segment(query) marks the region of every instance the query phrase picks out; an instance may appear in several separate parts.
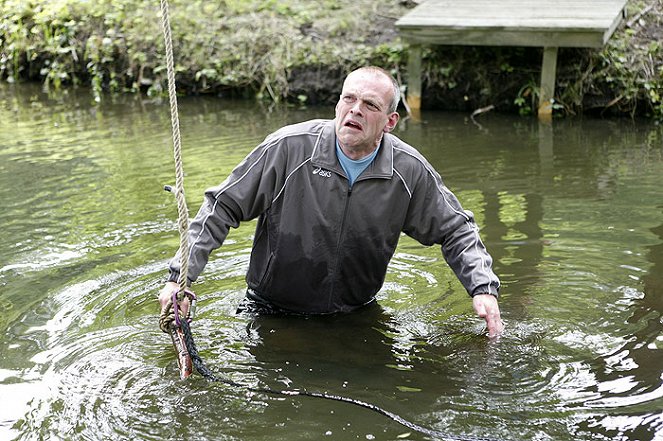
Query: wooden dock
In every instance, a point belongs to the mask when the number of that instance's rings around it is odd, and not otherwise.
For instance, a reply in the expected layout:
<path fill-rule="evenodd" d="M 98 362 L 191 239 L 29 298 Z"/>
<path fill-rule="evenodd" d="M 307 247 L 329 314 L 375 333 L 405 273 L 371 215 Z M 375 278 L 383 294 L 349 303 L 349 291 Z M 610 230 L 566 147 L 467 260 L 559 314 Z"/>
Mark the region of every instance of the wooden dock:
<path fill-rule="evenodd" d="M 421 45 L 527 46 L 544 47 L 543 54 L 539 100 L 539 115 L 543 117 L 552 113 L 558 47 L 602 47 L 608 40 L 625 15 L 624 9 L 627 0 L 426 0 L 396 22 L 400 34 L 410 45 L 408 69 L 409 73 L 407 100 L 411 109 L 419 109 L 421 105 Z"/>

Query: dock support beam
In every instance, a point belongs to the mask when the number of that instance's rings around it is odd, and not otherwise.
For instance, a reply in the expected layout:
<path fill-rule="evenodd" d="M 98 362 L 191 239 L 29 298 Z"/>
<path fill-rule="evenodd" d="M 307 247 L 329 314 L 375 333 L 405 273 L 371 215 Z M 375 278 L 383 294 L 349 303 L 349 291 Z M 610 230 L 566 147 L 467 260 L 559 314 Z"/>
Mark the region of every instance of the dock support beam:
<path fill-rule="evenodd" d="M 552 118 L 556 73 L 558 47 L 544 47 L 540 81 L 539 99 L 538 106 L 538 117 L 544 120 L 548 120 Z M 408 75 L 408 79 L 406 101 L 408 106 L 412 113 L 418 114 L 421 108 L 422 84 L 422 46 L 419 44 L 412 44 L 409 49 L 408 54 L 408 63 L 407 67 Z"/>
<path fill-rule="evenodd" d="M 538 108 L 538 116 L 542 119 L 548 119 L 552 118 L 553 104 L 555 85 L 556 69 L 558 49 L 557 47 L 544 47 L 543 52 L 543 57 L 540 84 L 540 88 Z"/>
<path fill-rule="evenodd" d="M 418 112 L 421 108 L 421 94 L 422 90 L 421 85 L 422 72 L 421 68 L 422 54 L 422 49 L 421 45 L 415 44 L 410 46 L 408 53 L 408 66 L 407 64 L 408 73 L 407 96 L 406 100 L 409 107 L 413 112 Z"/>

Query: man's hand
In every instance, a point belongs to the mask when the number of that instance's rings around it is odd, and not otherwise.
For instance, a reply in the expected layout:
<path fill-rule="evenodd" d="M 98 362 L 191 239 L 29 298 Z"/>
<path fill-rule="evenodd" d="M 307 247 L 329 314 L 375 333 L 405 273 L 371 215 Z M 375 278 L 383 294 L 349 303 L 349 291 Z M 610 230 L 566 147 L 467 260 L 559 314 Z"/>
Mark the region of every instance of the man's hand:
<path fill-rule="evenodd" d="M 175 282 L 167 282 L 161 290 L 158 298 L 161 308 L 161 316 L 163 316 L 169 306 L 169 304 L 172 300 L 173 293 L 179 291 L 179 284 Z M 190 306 L 190 301 L 188 296 L 185 296 L 181 302 L 179 303 L 179 307 L 182 314 L 185 318 L 188 314 Z"/>
<path fill-rule="evenodd" d="M 478 294 L 473 297 L 473 307 L 478 316 L 485 319 L 488 331 L 488 336 L 492 338 L 499 336 L 503 332 L 504 326 L 501 317 L 500 311 L 496 297 L 490 294 Z"/>

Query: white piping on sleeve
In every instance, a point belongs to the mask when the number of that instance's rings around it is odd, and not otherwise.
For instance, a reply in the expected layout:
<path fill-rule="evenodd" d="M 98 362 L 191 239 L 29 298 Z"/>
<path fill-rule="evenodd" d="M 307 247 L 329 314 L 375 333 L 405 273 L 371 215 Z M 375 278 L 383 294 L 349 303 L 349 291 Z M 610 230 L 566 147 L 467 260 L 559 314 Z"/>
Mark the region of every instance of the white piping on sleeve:
<path fill-rule="evenodd" d="M 302 167 L 306 164 L 311 161 L 310 157 L 305 160 L 292 171 L 286 178 L 283 184 L 283 185 L 276 196 L 272 201 L 272 204 L 279 198 L 284 191 L 290 177 L 294 174 Z"/>
<path fill-rule="evenodd" d="M 394 146 L 393 148 L 413 158 L 423 165 L 427 172 L 432 176 L 433 180 L 445 203 L 452 211 L 465 219 L 467 227 L 473 232 L 476 240 L 474 245 L 476 254 L 479 255 L 483 272 L 488 275 L 488 279 L 491 279 L 490 275 L 491 271 L 489 270 L 485 259 L 482 252 L 477 248 L 481 245 L 485 247 L 478 232 L 478 228 L 475 227 L 470 220 L 471 218 L 464 212 L 456 209 L 448 200 L 447 196 L 451 191 L 437 179 L 436 174 L 429 166 L 428 164 L 415 155 L 408 151 Z M 466 247 L 459 255 L 462 255 L 467 249 Z"/>
<path fill-rule="evenodd" d="M 324 131 L 324 127 L 323 129 L 319 131 L 317 138 L 311 153 L 311 159 L 314 157 L 319 146 L 322 135 Z"/>
<path fill-rule="evenodd" d="M 219 199 L 215 198 L 215 202 L 211 208 L 209 212 L 202 223 L 202 227 L 199 233 L 189 248 L 189 259 L 191 262 L 194 249 L 199 240 L 203 234 L 206 228 L 206 224 L 209 217 L 213 215 L 215 211 Z"/>
<path fill-rule="evenodd" d="M 394 167 L 393 170 L 395 174 L 399 177 L 408 194 L 410 199 L 412 199 L 412 192 L 407 184 L 407 183 L 401 174 Z"/>
<path fill-rule="evenodd" d="M 218 202 L 218 197 L 223 193 L 243 180 L 250 172 L 264 157 L 270 149 L 280 144 L 283 139 L 293 136 L 310 135 L 317 135 L 317 139 L 320 140 L 321 132 L 299 132 L 297 133 L 287 133 L 280 137 L 276 138 L 266 145 L 260 144 L 247 155 L 247 158 L 257 150 L 262 148 L 262 152 L 240 177 L 233 181 L 229 181 L 229 177 L 221 184 L 221 188 L 214 194 L 215 201 L 209 212 L 206 216 L 201 225 L 201 229 L 199 233 L 190 245 L 189 259 L 191 259 L 194 249 L 207 228 L 206 226 L 209 218 L 215 213 Z M 300 168 L 306 161 L 297 167 Z M 316 141 L 316 146 L 318 142 Z"/>
<path fill-rule="evenodd" d="M 224 181 L 226 185 L 220 184 L 223 186 L 214 194 L 215 198 L 218 198 L 218 196 L 230 188 L 231 188 L 237 184 L 245 178 L 253 168 L 253 167 L 259 163 L 266 154 L 269 149 L 275 145 L 275 142 L 271 144 L 264 147 L 262 152 L 258 158 L 248 167 L 244 174 L 243 174 L 234 181 L 229 181 L 229 177 Z M 254 151 L 259 148 L 258 146 Z M 248 158 L 251 154 L 246 157 Z"/>

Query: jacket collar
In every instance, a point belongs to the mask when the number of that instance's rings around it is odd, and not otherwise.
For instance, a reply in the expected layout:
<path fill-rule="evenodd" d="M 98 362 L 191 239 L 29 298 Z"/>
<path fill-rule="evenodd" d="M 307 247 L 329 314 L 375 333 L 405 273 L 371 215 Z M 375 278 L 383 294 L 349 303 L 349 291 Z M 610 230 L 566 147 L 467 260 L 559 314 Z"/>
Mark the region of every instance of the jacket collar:
<path fill-rule="evenodd" d="M 315 166 L 338 173 L 344 176 L 346 176 L 337 158 L 336 147 L 335 120 L 329 120 L 323 124 L 323 127 L 319 135 L 311 157 L 311 163 Z M 385 134 L 381 142 L 380 148 L 376 157 L 358 180 L 373 178 L 391 178 L 393 175 L 393 150 L 392 135 Z"/>

